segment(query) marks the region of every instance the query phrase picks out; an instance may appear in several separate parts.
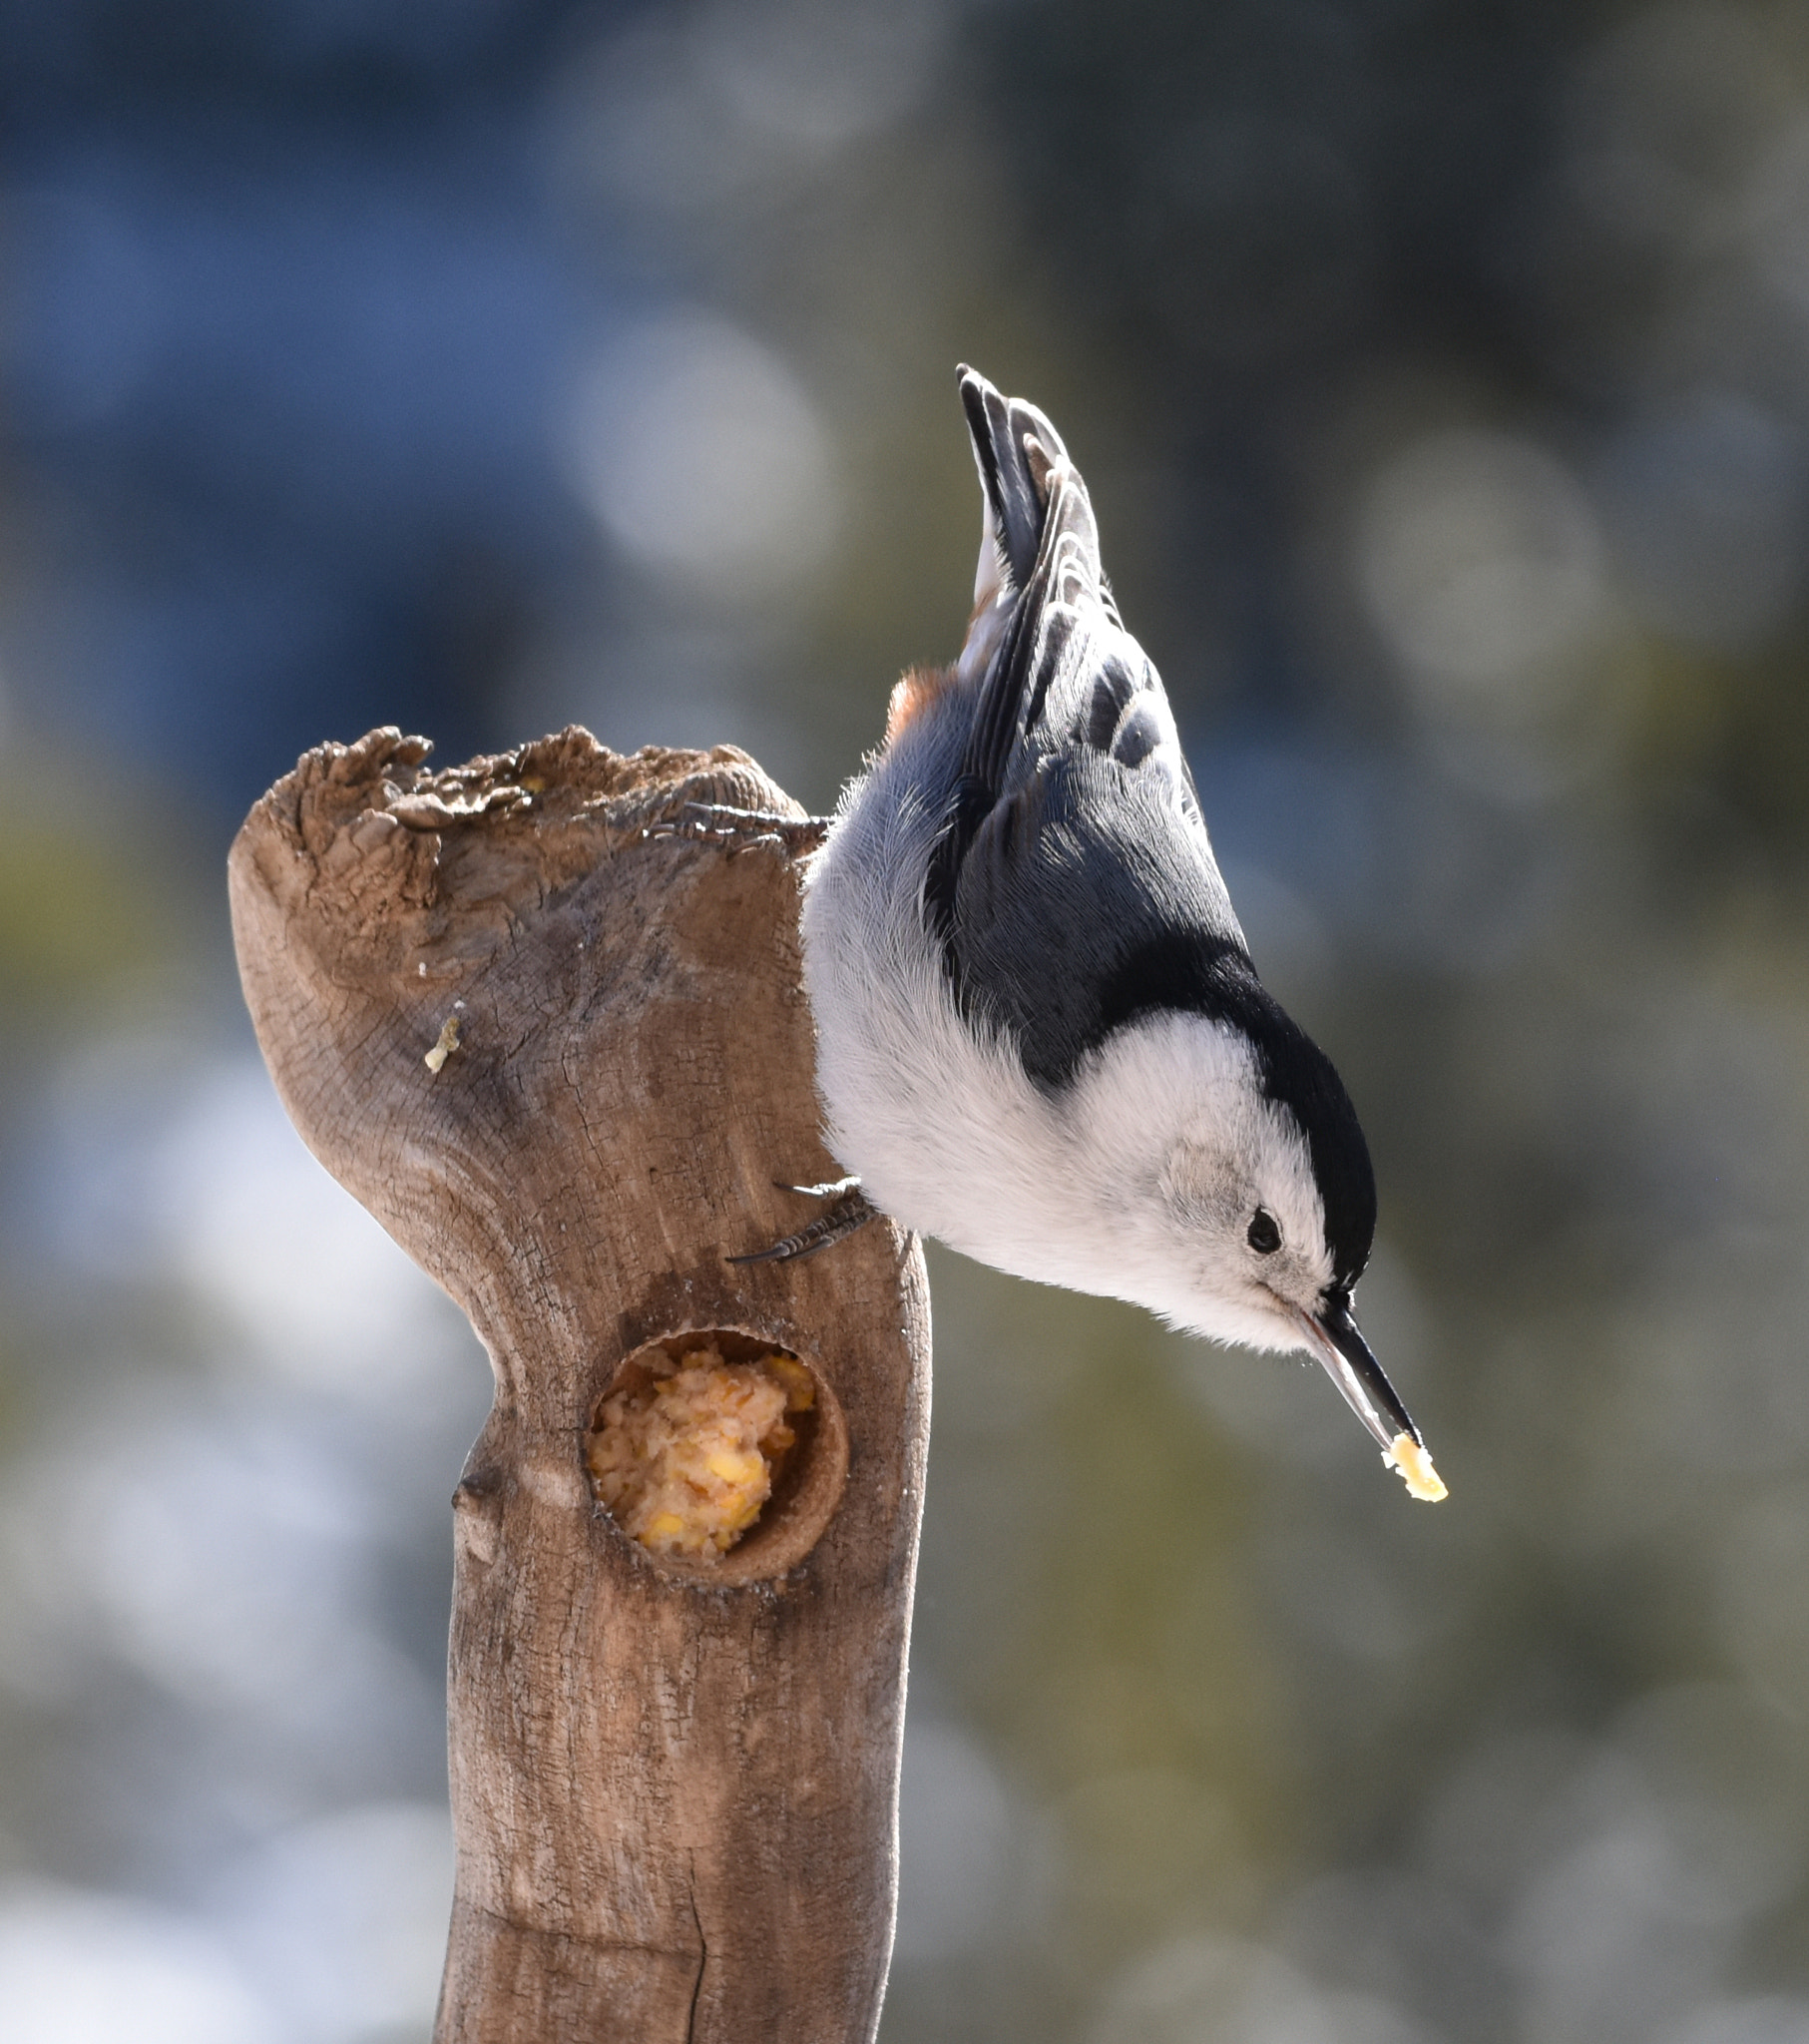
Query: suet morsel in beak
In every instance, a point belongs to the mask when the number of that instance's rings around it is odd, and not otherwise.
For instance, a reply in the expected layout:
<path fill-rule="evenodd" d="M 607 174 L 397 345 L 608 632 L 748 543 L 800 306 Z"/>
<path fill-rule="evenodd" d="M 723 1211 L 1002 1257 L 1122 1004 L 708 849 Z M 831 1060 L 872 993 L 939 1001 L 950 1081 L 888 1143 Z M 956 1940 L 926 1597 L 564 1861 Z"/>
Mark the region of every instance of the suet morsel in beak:
<path fill-rule="evenodd" d="M 1312 1348 L 1349 1405 L 1381 1447 L 1385 1460 L 1396 1467 L 1414 1498 L 1439 1502 L 1449 1494 L 1433 1465 L 1417 1427 L 1367 1343 L 1354 1318 L 1348 1292 L 1329 1290 L 1318 1313 L 1300 1315 Z"/>

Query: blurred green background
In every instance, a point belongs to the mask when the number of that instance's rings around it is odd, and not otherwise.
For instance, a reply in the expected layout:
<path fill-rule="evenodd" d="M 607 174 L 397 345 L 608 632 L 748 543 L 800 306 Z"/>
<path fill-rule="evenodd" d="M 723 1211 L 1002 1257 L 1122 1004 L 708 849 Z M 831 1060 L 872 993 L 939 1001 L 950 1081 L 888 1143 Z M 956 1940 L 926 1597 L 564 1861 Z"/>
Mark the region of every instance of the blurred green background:
<path fill-rule="evenodd" d="M 1340 1064 L 1372 1140 L 1383 1216 L 1362 1317 L 1453 1487 L 1437 1512 L 1411 1503 L 1316 1371 L 1176 1339 L 1133 1310 L 1018 1285 L 934 1250 L 936 1412 L 904 1783 L 904 1900 L 884 2044 L 1804 2044 L 1809 2038 L 1809 6 L 1459 0 L 847 0 L 579 7 L 548 0 L 9 0 L 0 28 L 0 2007 L 18 2044 L 404 2044 L 428 2034 L 449 1886 L 441 1710 L 451 1487 L 488 1390 L 464 1324 L 299 1150 L 257 1064 L 231 971 L 222 859 L 243 809 L 308 745 L 389 721 L 432 735 L 448 763 L 581 720 L 609 744 L 739 742 L 816 808 L 877 739 L 895 673 L 958 645 L 980 519 L 952 370 L 963 357 L 1050 410 L 1091 482 L 1122 607 L 1166 679 L 1258 967 Z"/>

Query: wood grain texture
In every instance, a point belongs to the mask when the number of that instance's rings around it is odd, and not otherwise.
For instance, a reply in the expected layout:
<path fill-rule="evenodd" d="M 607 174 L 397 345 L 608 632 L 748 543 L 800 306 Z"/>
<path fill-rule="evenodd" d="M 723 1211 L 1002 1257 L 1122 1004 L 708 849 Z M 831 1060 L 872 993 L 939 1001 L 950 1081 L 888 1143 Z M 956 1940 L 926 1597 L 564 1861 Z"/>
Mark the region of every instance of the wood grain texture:
<path fill-rule="evenodd" d="M 496 1400 L 457 1489 L 449 1734 L 458 1883 L 436 2039 L 442 2044 L 840 2044 L 874 2035 L 891 1937 L 904 1673 L 928 1420 L 929 1298 L 918 1249 L 884 1222 L 809 1263 L 732 1269 L 723 1258 L 793 1230 L 811 1210 L 770 1183 L 834 1177 L 817 1132 L 810 1023 L 798 972 L 796 862 L 774 835 L 699 836 L 686 802 L 801 814 L 741 753 L 612 755 L 578 729 L 444 774 L 426 771 L 424 744 L 390 730 L 312 752 L 251 810 L 228 870 L 240 975 L 282 1101 L 311 1149 L 468 1313 L 493 1361 Z M 803 1356 L 832 1396 L 848 1459 L 823 1533 L 786 1574 L 735 1583 L 664 1571 L 592 1501 L 581 1436 L 618 1366 L 650 1340 L 714 1327 L 739 1330 Z M 423 1060 L 456 1017 L 458 1041 L 436 1073 Z"/>

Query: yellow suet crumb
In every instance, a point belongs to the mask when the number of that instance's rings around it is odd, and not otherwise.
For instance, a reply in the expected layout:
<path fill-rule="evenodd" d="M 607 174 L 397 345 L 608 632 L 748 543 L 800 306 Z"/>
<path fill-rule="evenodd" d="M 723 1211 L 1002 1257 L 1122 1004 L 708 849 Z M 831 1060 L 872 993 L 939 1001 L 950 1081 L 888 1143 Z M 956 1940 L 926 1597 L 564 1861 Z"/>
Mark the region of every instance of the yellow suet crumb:
<path fill-rule="evenodd" d="M 1430 1502 L 1442 1501 L 1448 1494 L 1447 1487 L 1437 1473 L 1428 1452 L 1408 1434 L 1404 1432 L 1395 1436 L 1385 1459 L 1391 1461 L 1413 1497 Z"/>
<path fill-rule="evenodd" d="M 450 1055 L 458 1048 L 461 1023 L 457 1014 L 449 1017 L 443 1026 L 435 1043 L 424 1055 L 423 1061 L 430 1072 L 436 1074 L 442 1069 Z"/>
<path fill-rule="evenodd" d="M 604 1402 L 598 1427 L 587 1436 L 587 1460 L 597 1495 L 624 1529 L 652 1551 L 712 1561 L 732 1547 L 757 1520 L 797 1436 L 786 1417 L 811 1410 L 816 1394 L 809 1370 L 793 1358 L 774 1351 L 747 1362 L 729 1364 L 712 1341 L 690 1350 L 654 1381 L 617 1392 Z"/>

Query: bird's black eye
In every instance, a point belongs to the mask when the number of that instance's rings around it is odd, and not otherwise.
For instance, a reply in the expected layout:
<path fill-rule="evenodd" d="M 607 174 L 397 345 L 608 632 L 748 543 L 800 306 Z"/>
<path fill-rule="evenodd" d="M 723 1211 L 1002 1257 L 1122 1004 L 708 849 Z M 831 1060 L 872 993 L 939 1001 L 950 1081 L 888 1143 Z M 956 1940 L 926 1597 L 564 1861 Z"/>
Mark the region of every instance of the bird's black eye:
<path fill-rule="evenodd" d="M 1250 1223 L 1247 1233 L 1248 1244 L 1256 1253 L 1267 1256 L 1280 1248 L 1282 1239 L 1278 1225 L 1267 1210 L 1259 1208 Z"/>

